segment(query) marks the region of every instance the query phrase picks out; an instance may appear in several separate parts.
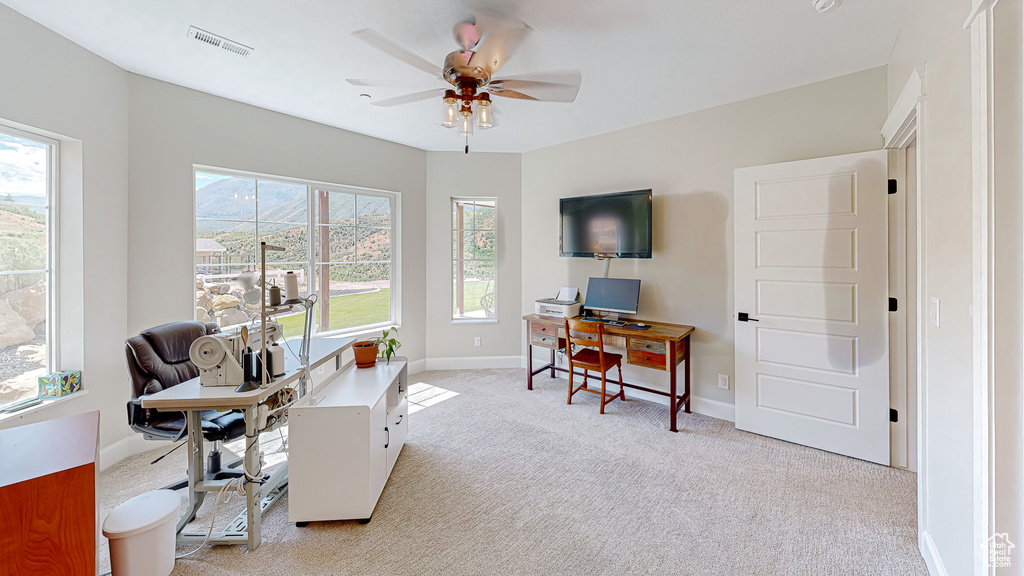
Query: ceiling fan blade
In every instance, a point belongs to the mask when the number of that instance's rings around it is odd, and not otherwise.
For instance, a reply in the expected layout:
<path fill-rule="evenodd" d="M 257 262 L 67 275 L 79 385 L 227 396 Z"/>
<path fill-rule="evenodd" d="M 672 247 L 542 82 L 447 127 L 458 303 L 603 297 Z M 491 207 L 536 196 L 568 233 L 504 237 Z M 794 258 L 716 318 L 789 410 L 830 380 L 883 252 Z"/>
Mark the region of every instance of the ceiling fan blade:
<path fill-rule="evenodd" d="M 386 107 L 390 107 L 436 98 L 440 99 L 444 92 L 444 89 L 432 89 L 378 101 L 372 102 L 375 106 Z"/>
<path fill-rule="evenodd" d="M 527 77 L 512 77 L 492 80 L 486 89 L 498 96 L 502 90 L 514 90 L 529 94 L 539 100 L 555 102 L 572 102 L 576 99 L 581 83 L 581 75 L 577 70 L 572 72 L 544 73 Z"/>
<path fill-rule="evenodd" d="M 532 32 L 532 28 L 520 21 L 512 21 L 487 18 L 486 22 L 478 22 L 478 27 L 484 30 L 481 41 L 469 62 L 469 66 L 481 68 L 488 71 L 492 77 L 498 70 L 514 53 L 517 48 Z"/>
<path fill-rule="evenodd" d="M 539 101 L 539 99 L 514 90 L 503 89 L 501 88 L 487 90 L 491 95 L 495 96 L 518 99 Z"/>
<path fill-rule="evenodd" d="M 352 36 L 357 38 L 400 61 L 429 74 L 435 77 L 439 72 L 439 67 L 416 55 L 372 29 L 361 29 L 352 33 Z"/>

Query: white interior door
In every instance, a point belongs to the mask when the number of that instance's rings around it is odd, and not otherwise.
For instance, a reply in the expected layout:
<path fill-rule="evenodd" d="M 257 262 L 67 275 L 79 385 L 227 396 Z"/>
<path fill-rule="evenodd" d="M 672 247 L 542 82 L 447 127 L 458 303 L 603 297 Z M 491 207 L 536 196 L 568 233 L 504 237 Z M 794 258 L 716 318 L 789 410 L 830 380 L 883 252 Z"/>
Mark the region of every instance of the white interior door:
<path fill-rule="evenodd" d="M 862 153 L 735 170 L 735 302 L 737 315 L 735 360 L 736 426 L 741 429 L 886 465 L 890 464 L 889 427 L 887 192 L 886 151 Z"/>

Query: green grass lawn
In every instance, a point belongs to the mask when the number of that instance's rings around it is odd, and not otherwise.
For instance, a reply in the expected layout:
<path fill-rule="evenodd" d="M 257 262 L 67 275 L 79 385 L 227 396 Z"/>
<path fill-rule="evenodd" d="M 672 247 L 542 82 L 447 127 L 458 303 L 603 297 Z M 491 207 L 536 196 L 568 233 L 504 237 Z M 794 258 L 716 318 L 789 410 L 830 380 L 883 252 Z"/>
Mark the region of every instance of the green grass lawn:
<path fill-rule="evenodd" d="M 331 331 L 386 322 L 390 319 L 390 288 L 386 288 L 376 291 L 330 297 L 330 327 L 326 330 L 321 327 L 321 331 Z M 465 286 L 465 295 L 466 313 L 482 310 L 479 302 L 487 290 L 488 282 L 467 282 Z M 284 328 L 285 338 L 302 335 L 304 316 L 302 313 L 277 318 Z M 315 308 L 312 313 L 319 314 Z"/>
<path fill-rule="evenodd" d="M 390 319 L 390 288 L 386 288 L 376 291 L 330 297 L 330 327 L 326 330 L 321 327 L 321 331 L 336 330 L 386 322 Z M 284 328 L 285 337 L 301 336 L 303 328 L 304 314 L 298 314 L 277 319 Z M 319 314 L 315 307 L 311 313 Z"/>
<path fill-rule="evenodd" d="M 482 310 L 480 303 L 481 299 L 486 292 L 489 283 L 485 281 L 477 282 L 466 282 L 464 290 L 464 300 L 465 308 L 464 313 L 469 313 Z M 452 309 L 454 311 L 455 293 L 453 284 L 452 295 Z M 492 291 L 494 285 L 492 281 L 490 284 Z"/>

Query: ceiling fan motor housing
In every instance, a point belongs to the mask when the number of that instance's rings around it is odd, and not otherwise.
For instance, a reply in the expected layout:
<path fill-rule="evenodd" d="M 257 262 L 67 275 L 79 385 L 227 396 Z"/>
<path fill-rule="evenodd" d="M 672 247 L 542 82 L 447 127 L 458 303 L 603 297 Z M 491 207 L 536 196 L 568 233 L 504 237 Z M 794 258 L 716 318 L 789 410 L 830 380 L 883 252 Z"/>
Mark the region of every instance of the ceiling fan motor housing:
<path fill-rule="evenodd" d="M 468 79 L 473 79 L 476 88 L 485 86 L 490 82 L 491 76 L 490 71 L 478 66 L 474 67 L 468 65 L 461 52 L 456 51 L 451 53 L 446 57 L 443 68 L 443 76 L 446 81 L 455 86 L 460 86 Z"/>

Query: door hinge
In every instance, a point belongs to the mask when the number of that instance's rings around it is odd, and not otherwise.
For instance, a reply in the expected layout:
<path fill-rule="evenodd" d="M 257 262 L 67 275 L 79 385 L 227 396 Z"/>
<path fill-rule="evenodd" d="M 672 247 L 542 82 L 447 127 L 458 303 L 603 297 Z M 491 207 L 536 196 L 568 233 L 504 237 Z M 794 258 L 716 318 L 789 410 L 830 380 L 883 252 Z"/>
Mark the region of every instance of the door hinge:
<path fill-rule="evenodd" d="M 893 179 L 888 179 L 888 195 L 897 194 L 897 180 Z"/>
<path fill-rule="evenodd" d="M 898 302 L 896 298 L 889 298 L 888 301 L 888 308 L 890 312 L 894 312 L 898 311 Z"/>
<path fill-rule="evenodd" d="M 898 410 L 890 408 L 890 422 L 891 422 L 895 423 L 899 421 L 899 417 Z"/>

